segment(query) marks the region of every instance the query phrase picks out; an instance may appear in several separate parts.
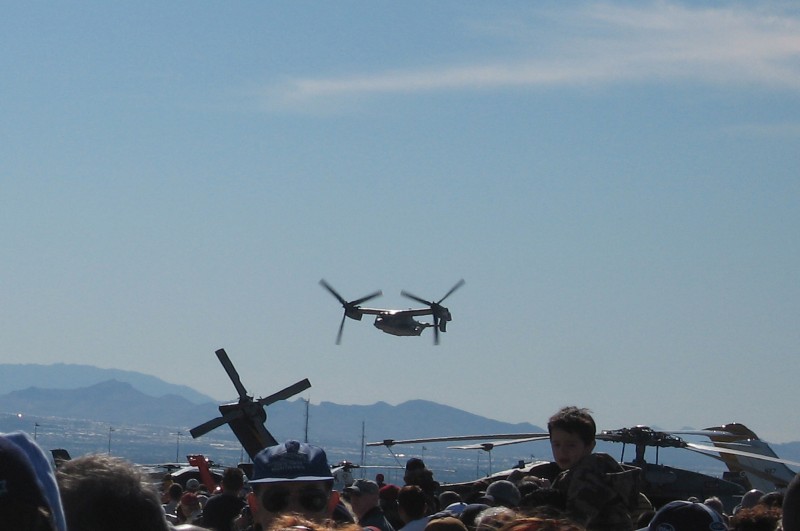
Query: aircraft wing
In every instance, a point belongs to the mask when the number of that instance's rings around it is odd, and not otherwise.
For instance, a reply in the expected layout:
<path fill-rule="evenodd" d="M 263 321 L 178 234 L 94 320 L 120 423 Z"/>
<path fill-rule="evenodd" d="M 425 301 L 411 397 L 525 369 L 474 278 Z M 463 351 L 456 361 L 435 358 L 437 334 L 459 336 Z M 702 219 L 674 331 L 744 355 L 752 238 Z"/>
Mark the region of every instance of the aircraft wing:
<path fill-rule="evenodd" d="M 431 308 L 411 309 L 405 310 L 370 308 L 359 308 L 358 311 L 363 314 L 372 315 L 383 315 L 396 316 L 401 315 L 413 317 L 418 316 L 432 315 L 433 312 Z"/>

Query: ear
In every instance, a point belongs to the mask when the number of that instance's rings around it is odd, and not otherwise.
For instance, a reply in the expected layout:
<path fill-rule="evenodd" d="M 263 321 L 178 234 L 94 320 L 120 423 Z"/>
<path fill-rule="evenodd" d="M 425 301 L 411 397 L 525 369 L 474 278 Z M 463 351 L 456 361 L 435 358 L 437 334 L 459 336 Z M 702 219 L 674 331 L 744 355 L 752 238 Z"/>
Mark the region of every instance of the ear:
<path fill-rule="evenodd" d="M 329 501 L 328 499 L 327 513 L 329 518 L 332 516 L 340 500 L 340 495 L 338 491 L 334 490 L 330 494 Z"/>
<path fill-rule="evenodd" d="M 252 515 L 256 515 L 260 508 L 260 504 L 259 504 L 257 495 L 253 492 L 249 492 L 246 497 L 248 506 L 249 506 Z"/>
<path fill-rule="evenodd" d="M 590 446 L 589 445 L 589 449 L 588 453 L 593 453 L 596 446 L 596 440 L 593 440 Z"/>

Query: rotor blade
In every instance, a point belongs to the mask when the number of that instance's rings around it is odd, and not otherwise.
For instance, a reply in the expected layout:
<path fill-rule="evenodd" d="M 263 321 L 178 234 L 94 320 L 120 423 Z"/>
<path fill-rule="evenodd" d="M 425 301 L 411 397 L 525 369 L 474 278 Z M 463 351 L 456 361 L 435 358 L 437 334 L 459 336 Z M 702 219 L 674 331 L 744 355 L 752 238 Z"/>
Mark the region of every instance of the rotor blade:
<path fill-rule="evenodd" d="M 476 444 L 459 446 L 448 446 L 447 449 L 468 450 L 481 450 L 489 452 L 495 447 L 496 443 L 480 443 Z"/>
<path fill-rule="evenodd" d="M 379 290 L 366 296 L 348 303 L 346 304 L 353 306 L 357 306 L 367 301 L 377 297 L 382 296 L 382 292 L 383 291 Z"/>
<path fill-rule="evenodd" d="M 343 331 L 343 327 L 345 322 L 346 316 L 346 311 L 343 315 L 338 332 L 336 340 L 336 345 L 340 345 Z"/>
<path fill-rule="evenodd" d="M 201 424 L 196 427 L 191 429 L 190 432 L 193 438 L 197 438 L 233 420 L 242 416 L 243 414 L 241 410 L 236 410 L 228 412 L 224 415 Z"/>
<path fill-rule="evenodd" d="M 520 433 L 518 434 L 494 434 L 455 436 L 448 436 L 427 438 L 407 439 L 398 440 L 390 439 L 383 440 L 385 441 L 366 443 L 366 446 L 390 446 L 398 444 L 433 443 L 434 442 L 451 442 L 477 440 L 500 440 L 505 439 L 512 440 L 534 438 L 540 438 L 544 439 L 549 438 L 549 434 L 545 433 Z"/>
<path fill-rule="evenodd" d="M 247 392 L 241 381 L 238 373 L 233 365 L 224 349 L 218 349 L 215 353 L 235 387 L 240 398 L 244 398 L 247 397 Z"/>
<path fill-rule="evenodd" d="M 323 279 L 322 279 L 318 282 L 329 291 L 342 305 L 346 305 L 347 301 L 340 295 Z"/>
<path fill-rule="evenodd" d="M 466 281 L 462 278 L 437 302 L 441 303 L 448 297 L 457 289 L 464 285 Z"/>
<path fill-rule="evenodd" d="M 732 433 L 727 431 L 713 430 L 703 429 L 705 430 L 668 430 L 663 433 L 682 435 L 687 435 L 712 436 L 729 436 L 733 435 Z"/>
<path fill-rule="evenodd" d="M 495 447 L 536 441 L 549 439 L 549 436 L 537 436 L 521 439 L 507 440 L 503 440 L 493 443 L 479 443 L 470 445 L 458 446 L 449 446 L 448 449 L 461 449 L 465 450 L 480 449 L 486 450 L 487 445 L 491 449 Z"/>
<path fill-rule="evenodd" d="M 419 302 L 428 306 L 432 306 L 434 304 L 433 303 L 424 299 L 423 299 L 403 290 L 402 292 L 401 290 L 401 295 Z"/>
<path fill-rule="evenodd" d="M 722 448 L 714 446 L 709 446 L 692 443 L 686 443 L 687 447 L 695 450 L 711 452 L 724 453 L 743 456 L 748 458 L 773 462 L 785 464 L 800 467 L 800 463 L 784 459 L 747 452 L 726 448 Z"/>
<path fill-rule="evenodd" d="M 281 400 L 285 400 L 311 387 L 310 381 L 308 379 L 304 379 L 273 394 L 263 398 L 261 398 L 256 402 L 263 406 L 267 406 L 273 403 Z"/>
<path fill-rule="evenodd" d="M 438 317 L 434 314 L 433 317 L 433 321 L 434 327 L 433 325 L 434 333 L 434 345 L 439 345 L 440 338 L 439 337 L 439 321 Z"/>

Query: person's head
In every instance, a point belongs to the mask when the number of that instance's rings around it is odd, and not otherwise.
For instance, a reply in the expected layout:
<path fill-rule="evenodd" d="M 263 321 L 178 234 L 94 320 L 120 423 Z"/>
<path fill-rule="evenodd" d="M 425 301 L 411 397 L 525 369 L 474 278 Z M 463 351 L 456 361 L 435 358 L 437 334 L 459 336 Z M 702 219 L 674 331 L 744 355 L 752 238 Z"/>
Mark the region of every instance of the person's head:
<path fill-rule="evenodd" d="M 660 508 L 655 514 L 647 527 L 638 531 L 658 531 L 662 529 L 691 530 L 726 531 L 727 527 L 721 515 L 711 508 L 702 503 L 679 500 L 668 503 Z"/>
<path fill-rule="evenodd" d="M 380 488 L 379 493 L 379 498 L 382 503 L 387 503 L 396 504 L 400 488 L 393 484 L 387 484 Z"/>
<path fill-rule="evenodd" d="M 502 506 L 489 507 L 480 512 L 475 518 L 474 525 L 476 531 L 494 531 L 502 527 L 507 523 L 513 520 L 517 517 L 517 513 L 512 509 Z"/>
<path fill-rule="evenodd" d="M 417 485 L 421 487 L 423 491 L 431 495 L 435 492 L 438 487 L 438 483 L 434 479 L 432 471 L 426 467 L 423 461 L 418 458 L 411 458 L 407 461 L 403 478 L 405 485 Z"/>
<path fill-rule="evenodd" d="M 200 483 L 198 479 L 194 478 L 191 478 L 187 480 L 185 490 L 189 492 L 192 492 L 196 493 L 200 487 Z"/>
<path fill-rule="evenodd" d="M 399 514 L 402 520 L 407 523 L 408 522 L 422 518 L 426 513 L 426 496 L 420 487 L 416 485 L 406 485 L 400 489 L 397 498 Z"/>
<path fill-rule="evenodd" d="M 89 531 L 105 531 L 110 528 L 119 531 L 167 531 L 167 525 L 160 501 L 154 489 L 150 487 L 145 478 L 132 464 L 122 459 L 106 455 L 95 454 L 79 457 L 63 463 L 59 468 L 56 475 L 63 503 L 68 528 L 72 530 Z"/>
<path fill-rule="evenodd" d="M 511 508 L 515 508 L 519 505 L 521 498 L 521 494 L 517 486 L 507 480 L 498 480 L 490 484 L 486 491 L 486 495 L 490 497 L 494 505 L 499 506 L 503 506 Z"/>
<path fill-rule="evenodd" d="M 446 516 L 432 519 L 425 525 L 424 531 L 468 531 L 466 526 L 460 519 L 450 516 Z"/>
<path fill-rule="evenodd" d="M 0 437 L 0 528 L 24 531 L 49 531 L 54 529 L 54 524 L 49 506 L 31 463 L 23 451 L 15 444 L 4 437 Z"/>
<path fill-rule="evenodd" d="M 583 527 L 568 519 L 555 516 L 551 517 L 547 516 L 531 516 L 529 517 L 524 517 L 513 520 L 502 527 L 499 531 L 584 531 Z"/>
<path fill-rule="evenodd" d="M 438 497 L 440 507 L 444 508 L 454 503 L 461 502 L 462 500 L 461 496 L 455 491 L 448 490 L 440 493 Z"/>
<path fill-rule="evenodd" d="M 740 505 L 740 509 L 750 508 L 756 505 L 764 494 L 764 492 L 758 489 L 752 489 L 743 495 L 742 500 Z"/>
<path fill-rule="evenodd" d="M 363 531 L 362 528 L 353 523 L 347 524 L 339 523 L 333 527 L 329 522 L 322 523 L 304 518 L 296 514 L 287 514 L 275 518 L 269 528 L 264 528 L 264 531 Z"/>
<path fill-rule="evenodd" d="M 724 515 L 724 506 L 720 498 L 716 496 L 713 496 L 706 499 L 703 503 L 714 510 L 721 515 Z"/>
<path fill-rule="evenodd" d="M 254 520 L 266 530 L 275 518 L 283 514 L 296 513 L 309 520 L 321 522 L 329 516 L 329 502 L 332 490 L 333 479 L 326 455 L 322 448 L 293 440 L 264 449 L 255 456 L 253 463 L 253 477 L 249 483 L 254 488 L 251 506 Z"/>
<path fill-rule="evenodd" d="M 768 507 L 776 507 L 780 508 L 783 504 L 784 496 L 782 492 L 776 491 L 771 491 L 761 496 L 757 504 L 758 505 L 764 505 Z"/>
<path fill-rule="evenodd" d="M 800 531 L 800 474 L 797 474 L 789 484 L 785 493 L 783 505 L 782 518 L 783 531 Z"/>
<path fill-rule="evenodd" d="M 236 494 L 244 487 L 244 475 L 242 469 L 235 467 L 229 467 L 224 470 L 221 482 L 221 484 L 223 491 Z"/>
<path fill-rule="evenodd" d="M 588 409 L 571 406 L 561 409 L 548 420 L 548 429 L 554 459 L 561 470 L 569 469 L 584 457 L 592 453 L 595 447 L 596 424 Z"/>
<path fill-rule="evenodd" d="M 183 493 L 180 499 L 179 506 L 184 517 L 188 517 L 193 514 L 199 512 L 201 509 L 200 502 L 196 493 L 189 491 Z"/>
<path fill-rule="evenodd" d="M 349 497 L 350 504 L 355 515 L 359 518 L 363 517 L 369 510 L 379 505 L 379 488 L 376 482 L 365 479 L 357 479 L 354 483 L 343 490 Z"/>
<path fill-rule="evenodd" d="M 179 502 L 181 497 L 183 494 L 183 489 L 180 484 L 176 483 L 172 483 L 169 487 L 168 492 L 169 499 L 174 501 Z"/>
<path fill-rule="evenodd" d="M 730 530 L 735 531 L 774 531 L 777 527 L 781 520 L 781 508 L 767 505 L 757 504 L 756 506 L 740 510 L 730 520 Z"/>

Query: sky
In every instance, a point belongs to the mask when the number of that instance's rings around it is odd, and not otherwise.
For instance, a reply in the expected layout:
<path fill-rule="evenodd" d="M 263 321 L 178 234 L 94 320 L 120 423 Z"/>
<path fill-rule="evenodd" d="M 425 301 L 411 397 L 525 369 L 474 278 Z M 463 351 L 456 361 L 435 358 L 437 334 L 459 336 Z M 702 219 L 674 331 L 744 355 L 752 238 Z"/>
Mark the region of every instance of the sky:
<path fill-rule="evenodd" d="M 800 10 L 796 2 L 544 1 L 144 2 L 7 2 L 0 20 L 0 221 L 0 331 L 3 363 L 78 363 L 144 372 L 227 401 L 237 396 L 213 353 L 225 347 L 250 394 L 263 397 L 306 377 L 313 387 L 302 395 L 313 403 L 366 404 L 427 399 L 502 421 L 544 424 L 559 407 L 572 404 L 592 409 L 601 430 L 643 424 L 670 430 L 742 422 L 771 443 L 800 440 L 795 394 L 800 358 Z M 383 289 L 370 306 L 399 309 L 419 306 L 400 291 L 437 301 L 462 277 L 467 283 L 446 300 L 454 319 L 435 347 L 430 329 L 413 338 L 390 336 L 373 327 L 371 317 L 345 323 L 342 345 L 334 345 L 342 309 L 318 283 L 323 277 L 349 301 Z M 394 436 L 365 430 L 370 441 Z"/>

